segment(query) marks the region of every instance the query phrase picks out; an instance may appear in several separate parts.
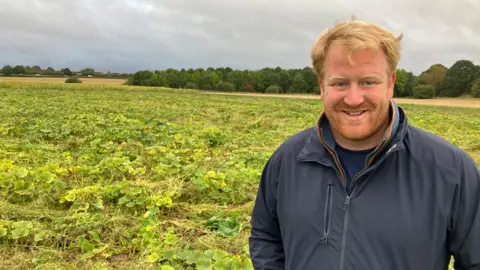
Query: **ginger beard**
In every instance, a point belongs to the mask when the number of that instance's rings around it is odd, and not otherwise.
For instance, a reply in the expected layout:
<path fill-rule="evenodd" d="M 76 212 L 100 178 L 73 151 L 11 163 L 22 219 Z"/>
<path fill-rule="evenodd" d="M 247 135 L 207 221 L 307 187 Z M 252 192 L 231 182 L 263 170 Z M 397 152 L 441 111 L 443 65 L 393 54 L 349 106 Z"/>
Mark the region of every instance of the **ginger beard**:
<path fill-rule="evenodd" d="M 380 142 L 389 123 L 390 117 L 390 103 L 393 96 L 393 88 L 396 76 L 394 71 L 392 75 L 388 71 L 386 58 L 382 51 L 362 50 L 353 53 L 350 60 L 347 51 L 341 45 L 332 44 L 326 57 L 324 80 L 318 80 L 322 89 L 321 97 L 325 114 L 330 124 L 334 138 L 342 147 L 353 150 L 359 150 L 373 148 Z"/>
<path fill-rule="evenodd" d="M 378 138 L 378 134 L 383 134 L 388 126 L 389 120 L 389 109 L 390 103 L 382 103 L 375 105 L 368 101 L 363 102 L 360 106 L 354 107 L 347 106 L 342 100 L 332 106 L 324 105 L 324 112 L 328 120 L 334 135 L 342 137 L 343 140 L 347 140 L 357 142 L 369 141 L 369 139 Z M 355 114 L 360 113 L 359 115 L 349 115 L 348 112 L 355 112 Z"/>

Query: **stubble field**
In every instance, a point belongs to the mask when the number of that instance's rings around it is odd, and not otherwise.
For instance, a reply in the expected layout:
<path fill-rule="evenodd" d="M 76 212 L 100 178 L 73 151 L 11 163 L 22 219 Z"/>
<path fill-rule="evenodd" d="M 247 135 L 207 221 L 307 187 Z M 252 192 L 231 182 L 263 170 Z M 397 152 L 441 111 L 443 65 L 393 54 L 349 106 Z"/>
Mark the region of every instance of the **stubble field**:
<path fill-rule="evenodd" d="M 0 76 L 0 82 L 15 82 L 22 83 L 20 82 L 29 83 L 64 83 L 67 77 L 12 77 Z M 102 85 L 106 84 L 111 85 L 120 85 L 126 82 L 126 79 L 121 79 L 99 78 L 93 78 L 95 77 L 90 78 L 81 78 L 82 84 L 94 84 L 98 85 L 98 84 Z"/>
<path fill-rule="evenodd" d="M 318 100 L 222 95 L 211 95 L 196 91 L 105 85 L 78 85 L 0 82 L 0 228 L 0 258 L 3 269 L 213 269 L 252 269 L 248 256 L 249 217 L 263 165 L 278 145 L 288 137 L 314 124 L 322 107 Z M 475 108 L 431 107 L 415 105 L 402 105 L 408 114 L 410 123 L 444 137 L 469 153 L 480 166 L 480 110 Z"/>

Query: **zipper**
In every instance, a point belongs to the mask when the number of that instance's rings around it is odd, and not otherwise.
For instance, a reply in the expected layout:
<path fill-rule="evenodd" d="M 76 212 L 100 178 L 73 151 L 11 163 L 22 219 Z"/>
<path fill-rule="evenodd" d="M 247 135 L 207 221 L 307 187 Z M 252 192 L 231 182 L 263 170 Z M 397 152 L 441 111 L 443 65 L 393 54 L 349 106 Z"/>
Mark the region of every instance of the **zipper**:
<path fill-rule="evenodd" d="M 341 253 L 340 258 L 340 263 L 339 270 L 343 270 L 344 268 L 345 253 L 346 245 L 346 238 L 348 226 L 349 218 L 349 213 L 350 203 L 354 193 L 357 186 L 352 180 L 351 192 L 349 196 L 347 193 L 344 204 L 344 213 L 345 211 L 344 220 L 344 225 L 342 235 Z M 365 173 L 373 169 L 387 159 L 387 157 L 391 155 L 392 153 L 401 149 L 403 148 L 397 147 L 397 144 L 394 144 L 387 152 L 377 164 L 377 165 L 364 170 L 363 173 Z M 361 174 L 360 173 L 355 176 L 360 178 Z"/>
<path fill-rule="evenodd" d="M 333 184 L 329 184 L 328 186 L 326 199 L 325 203 L 324 220 L 324 230 L 323 235 L 320 241 L 323 244 L 327 244 L 328 240 L 330 225 L 331 216 L 332 198 L 333 198 L 332 194 L 332 190 Z"/>
<path fill-rule="evenodd" d="M 357 179 L 364 174 L 374 169 L 380 165 L 393 153 L 397 151 L 402 149 L 402 147 L 400 147 L 395 143 L 394 145 L 390 147 L 384 156 L 379 160 L 375 166 L 371 167 L 370 166 L 374 156 L 371 157 L 368 164 L 367 165 L 364 169 L 355 175 L 352 179 L 351 187 L 353 193 L 353 189 L 356 185 Z"/>
<path fill-rule="evenodd" d="M 316 129 L 318 130 L 317 132 L 320 138 L 320 140 L 321 142 L 328 151 L 333 158 L 335 162 L 336 168 L 339 172 L 340 176 L 340 180 L 342 185 L 344 188 L 344 189 L 346 193 L 345 182 L 345 174 L 343 168 L 340 163 L 338 158 L 334 151 L 325 143 L 322 132 L 320 130 L 322 129 Z"/>
<path fill-rule="evenodd" d="M 344 203 L 345 207 L 344 225 L 342 235 L 341 255 L 340 256 L 340 270 L 343 270 L 344 266 L 344 261 L 346 245 L 346 236 L 348 224 L 349 216 L 349 209 L 351 197 L 350 195 L 347 195 Z"/>

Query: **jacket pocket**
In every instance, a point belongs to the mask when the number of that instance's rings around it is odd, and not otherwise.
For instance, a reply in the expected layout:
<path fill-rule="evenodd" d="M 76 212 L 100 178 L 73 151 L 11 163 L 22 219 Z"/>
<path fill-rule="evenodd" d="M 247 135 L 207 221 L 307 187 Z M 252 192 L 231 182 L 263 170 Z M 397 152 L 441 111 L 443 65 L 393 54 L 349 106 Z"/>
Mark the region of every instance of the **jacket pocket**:
<path fill-rule="evenodd" d="M 326 244 L 328 243 L 328 239 L 330 228 L 331 213 L 332 203 L 332 192 L 333 184 L 329 184 L 327 190 L 327 194 L 325 203 L 324 218 L 324 230 L 323 235 L 320 240 L 321 244 Z"/>

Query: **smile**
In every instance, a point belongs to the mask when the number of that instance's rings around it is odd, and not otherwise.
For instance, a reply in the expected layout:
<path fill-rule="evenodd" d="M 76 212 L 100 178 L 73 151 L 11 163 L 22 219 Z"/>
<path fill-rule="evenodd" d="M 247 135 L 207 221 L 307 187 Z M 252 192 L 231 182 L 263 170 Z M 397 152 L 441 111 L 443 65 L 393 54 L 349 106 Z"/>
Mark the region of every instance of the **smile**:
<path fill-rule="evenodd" d="M 361 119 L 365 115 L 367 111 L 366 110 L 362 110 L 360 111 L 342 111 L 343 115 L 347 117 L 348 119 L 353 120 L 357 120 Z"/>

